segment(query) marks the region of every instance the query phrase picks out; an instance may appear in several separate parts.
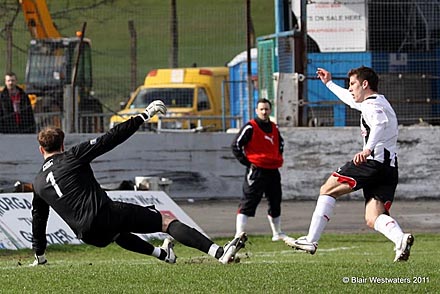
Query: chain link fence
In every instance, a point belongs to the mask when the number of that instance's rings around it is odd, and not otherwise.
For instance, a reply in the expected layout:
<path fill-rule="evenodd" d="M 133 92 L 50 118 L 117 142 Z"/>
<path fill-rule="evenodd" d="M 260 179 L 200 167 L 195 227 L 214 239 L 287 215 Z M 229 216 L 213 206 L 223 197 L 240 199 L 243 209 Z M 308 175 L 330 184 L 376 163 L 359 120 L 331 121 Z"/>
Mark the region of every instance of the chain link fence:
<path fill-rule="evenodd" d="M 307 1 L 307 29 L 306 80 L 300 80 L 299 126 L 347 126 L 358 125 L 359 114 L 345 106 L 313 76 L 317 67 L 323 67 L 331 71 L 335 81 L 342 86 L 347 86 L 346 75 L 349 69 L 362 65 L 374 67 L 380 77 L 379 91 L 389 99 L 396 111 L 401 124 L 440 124 L 440 0 L 359 0 L 329 1 Z M 246 10 L 245 1 L 224 0 L 219 2 L 195 0 L 169 1 L 81 1 L 74 5 L 69 1 L 47 1 L 48 7 L 56 26 L 63 36 L 72 37 L 86 22 L 85 37 L 90 39 L 90 69 L 85 59 L 80 65 L 79 77 L 93 83 L 78 94 L 94 98 L 82 102 L 77 131 L 86 132 L 105 131 L 108 127 L 109 117 L 120 109 L 120 102 L 126 102 L 131 92 L 144 81 L 146 75 L 151 69 L 177 67 L 227 66 L 234 57 L 246 50 Z M 274 31 L 273 2 L 263 1 L 252 1 L 252 10 L 272 15 L 266 25 L 267 29 L 253 32 L 258 42 L 258 63 L 252 56 L 252 99 L 249 99 L 246 68 L 240 69 L 241 75 L 230 79 L 231 97 L 231 116 L 241 116 L 244 124 L 253 114 L 253 104 L 259 96 L 275 100 L 274 73 L 293 73 L 297 39 L 292 32 L 276 36 L 268 36 Z M 18 13 L 13 26 L 6 26 L 12 33 L 6 38 L 6 29 L 1 30 L 2 40 L 7 40 L 0 45 L 0 56 L 7 56 L 7 44 L 11 44 L 12 54 L 8 60 L 0 58 L 0 67 L 5 68 L 9 62 L 21 82 L 25 80 L 30 35 L 22 14 Z M 35 113 L 39 128 L 52 123 L 62 124 L 53 115 L 63 119 L 67 115 L 60 104 L 58 108 L 49 103 L 43 112 Z M 57 80 L 70 79 L 69 71 L 58 73 Z M 57 59 L 58 63 L 73 62 L 74 54 L 68 59 Z M 101 2 L 99 8 L 92 8 Z M 83 9 L 74 9 L 82 5 Z"/>
<path fill-rule="evenodd" d="M 362 65 L 374 68 L 380 76 L 379 92 L 385 95 L 392 104 L 402 125 L 424 124 L 440 124 L 440 1 L 410 0 L 379 1 L 375 0 L 354 0 L 338 1 L 316 0 L 307 2 L 307 37 L 305 42 L 307 47 L 306 62 L 306 78 L 303 91 L 299 93 L 301 105 L 298 126 L 359 126 L 359 113 L 347 106 L 328 90 L 315 75 L 316 68 L 321 67 L 330 71 L 335 82 L 348 89 L 347 71 Z M 295 42 L 301 42 L 296 35 L 286 32 L 258 37 L 259 96 L 273 100 L 276 96 L 274 89 L 274 76 L 277 72 L 288 73 L 293 72 L 295 67 L 292 61 L 299 52 L 295 52 Z"/>
<path fill-rule="evenodd" d="M 411 0 L 380 1 L 376 0 L 354 1 L 316 1 L 317 3 L 308 5 L 308 30 L 313 42 L 307 44 L 310 49 L 307 56 L 308 73 L 307 92 L 304 98 L 306 117 L 302 124 L 310 126 L 351 126 L 360 124 L 358 112 L 344 105 L 317 80 L 314 75 L 317 67 L 325 68 L 332 72 L 334 80 L 341 86 L 348 87 L 347 73 L 349 69 L 363 65 L 373 67 L 380 76 L 379 92 L 385 95 L 394 107 L 400 124 L 404 125 L 423 124 L 440 124 L 440 1 Z M 366 49 L 354 51 L 348 49 L 349 46 Z M 321 25 L 323 20 L 327 20 L 327 25 Z"/>
<path fill-rule="evenodd" d="M 206 4 L 206 1 L 194 0 L 170 1 L 74 1 L 48 1 L 47 5 L 54 22 L 63 37 L 73 37 L 86 23 L 85 37 L 90 40 L 90 67 L 86 56 L 79 63 L 78 79 L 84 78 L 91 84 L 79 89 L 81 102 L 79 117 L 78 131 L 92 132 L 103 131 L 108 127 L 108 117 L 120 110 L 120 103 L 128 100 L 130 93 L 143 83 L 148 72 L 154 69 L 176 67 L 201 67 L 224 66 L 236 55 L 246 49 L 246 2 L 229 0 Z M 17 74 L 20 85 L 25 83 L 30 35 L 22 13 L 19 9 L 10 36 L 12 52 L 7 61 L 3 57 L 8 55 L 6 42 L 0 44 L 0 66 L 3 70 L 9 62 Z M 41 128 L 48 124 L 60 124 L 66 117 L 66 111 L 60 102 L 63 91 L 58 91 L 58 96 L 36 113 L 38 127 Z M 75 45 L 71 52 L 67 52 L 60 58 L 60 47 L 50 50 L 56 56 L 50 64 L 52 68 L 74 63 L 76 56 Z M 55 78 L 58 83 L 70 84 L 72 68 L 68 66 L 63 70 L 52 70 L 46 67 L 45 72 L 58 73 Z M 57 85 L 47 83 L 31 91 L 38 91 L 39 98 L 48 93 Z M 34 66 L 48 59 L 49 49 L 42 50 L 39 46 L 40 59 L 34 59 Z M 16 1 L 11 1 L 5 9 L 15 10 L 19 7 Z M 7 31 L 1 30 L 2 40 L 6 40 Z M 92 100 L 101 102 L 99 106 L 87 103 Z M 59 107 L 48 110 L 55 100 Z M 58 115 L 60 110 L 63 115 L 56 120 L 52 118 Z M 1 13 L 0 18 L 6 22 L 11 20 L 3 17 Z M 99 112 L 101 119 L 96 119 Z"/>

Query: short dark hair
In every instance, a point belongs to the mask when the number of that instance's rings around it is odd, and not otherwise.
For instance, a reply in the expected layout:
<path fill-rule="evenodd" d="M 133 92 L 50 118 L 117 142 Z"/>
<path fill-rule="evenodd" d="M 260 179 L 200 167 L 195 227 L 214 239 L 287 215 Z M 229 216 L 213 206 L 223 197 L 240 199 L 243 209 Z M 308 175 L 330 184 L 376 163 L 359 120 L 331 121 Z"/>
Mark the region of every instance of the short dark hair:
<path fill-rule="evenodd" d="M 6 71 L 5 76 L 13 76 L 17 77 L 17 76 L 14 72 L 10 71 L 8 72 L 7 73 Z"/>
<path fill-rule="evenodd" d="M 376 72 L 371 68 L 363 66 L 361 66 L 361 67 L 353 69 L 352 69 L 348 72 L 348 76 L 349 78 L 354 75 L 356 75 L 358 79 L 362 82 L 365 80 L 367 80 L 371 90 L 376 91 L 377 93 L 378 89 L 379 78 Z"/>
<path fill-rule="evenodd" d="M 46 152 L 51 152 L 60 151 L 64 142 L 65 133 L 59 128 L 55 127 L 46 127 L 38 133 L 38 137 L 37 138 L 40 145 Z"/>
<path fill-rule="evenodd" d="M 272 108 L 272 103 L 270 102 L 271 101 L 265 98 L 261 98 L 259 99 L 258 99 L 257 103 L 257 107 L 259 103 L 268 103 L 270 107 L 271 110 Z"/>

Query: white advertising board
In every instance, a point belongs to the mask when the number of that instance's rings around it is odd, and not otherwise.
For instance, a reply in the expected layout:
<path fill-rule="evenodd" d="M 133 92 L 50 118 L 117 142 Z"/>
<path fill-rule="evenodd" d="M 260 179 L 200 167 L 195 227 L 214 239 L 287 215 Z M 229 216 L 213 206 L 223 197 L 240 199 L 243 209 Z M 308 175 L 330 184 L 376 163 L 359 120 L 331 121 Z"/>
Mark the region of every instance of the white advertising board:
<path fill-rule="evenodd" d="M 32 193 L 5 193 L 0 195 L 0 249 L 13 249 L 32 248 L 32 220 L 31 213 Z M 107 191 L 109 197 L 116 201 L 120 201 L 142 205 L 142 206 L 153 205 L 160 211 L 174 216 L 184 223 L 198 230 L 206 235 L 200 227 L 163 191 Z M 62 219 L 51 209 L 48 222 L 46 233 L 48 245 L 57 244 L 80 244 L 82 243 Z M 166 235 L 160 232 L 156 234 L 148 234 L 138 235 L 147 240 L 153 238 L 162 238 Z"/>
<path fill-rule="evenodd" d="M 367 50 L 367 36 L 366 5 L 364 0 L 330 1 L 317 0 L 307 5 L 307 32 L 310 37 L 315 40 L 319 47 L 321 52 L 362 52 Z"/>

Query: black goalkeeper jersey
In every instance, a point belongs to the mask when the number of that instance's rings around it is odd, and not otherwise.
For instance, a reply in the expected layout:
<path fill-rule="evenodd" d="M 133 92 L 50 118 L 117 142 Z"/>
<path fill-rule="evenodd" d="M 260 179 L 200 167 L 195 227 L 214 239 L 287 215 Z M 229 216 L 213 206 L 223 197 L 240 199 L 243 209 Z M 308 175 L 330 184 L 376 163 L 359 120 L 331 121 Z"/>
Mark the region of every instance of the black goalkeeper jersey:
<path fill-rule="evenodd" d="M 78 238 L 82 238 L 82 233 L 87 231 L 101 208 L 111 201 L 96 179 L 90 164 L 95 158 L 111 150 L 134 134 L 144 122 L 141 117 L 135 117 L 114 127 L 100 137 L 79 144 L 62 153 L 54 155 L 46 159 L 34 181 L 34 195 L 32 204 L 33 230 L 33 246 L 37 254 L 44 252 L 46 245 L 46 228 L 50 205 L 58 214 L 71 228 Z"/>

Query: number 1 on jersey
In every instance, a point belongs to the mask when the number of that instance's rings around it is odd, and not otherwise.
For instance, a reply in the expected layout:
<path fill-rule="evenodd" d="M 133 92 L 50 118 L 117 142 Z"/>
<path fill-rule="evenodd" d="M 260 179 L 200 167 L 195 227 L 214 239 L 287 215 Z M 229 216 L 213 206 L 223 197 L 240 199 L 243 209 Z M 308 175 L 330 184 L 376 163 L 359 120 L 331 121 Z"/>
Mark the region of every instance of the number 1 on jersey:
<path fill-rule="evenodd" d="M 60 189 L 56 182 L 52 171 L 50 172 L 49 172 L 46 178 L 46 182 L 49 183 L 49 181 L 54 188 L 58 196 L 61 197 L 63 196 L 63 194 Z"/>

